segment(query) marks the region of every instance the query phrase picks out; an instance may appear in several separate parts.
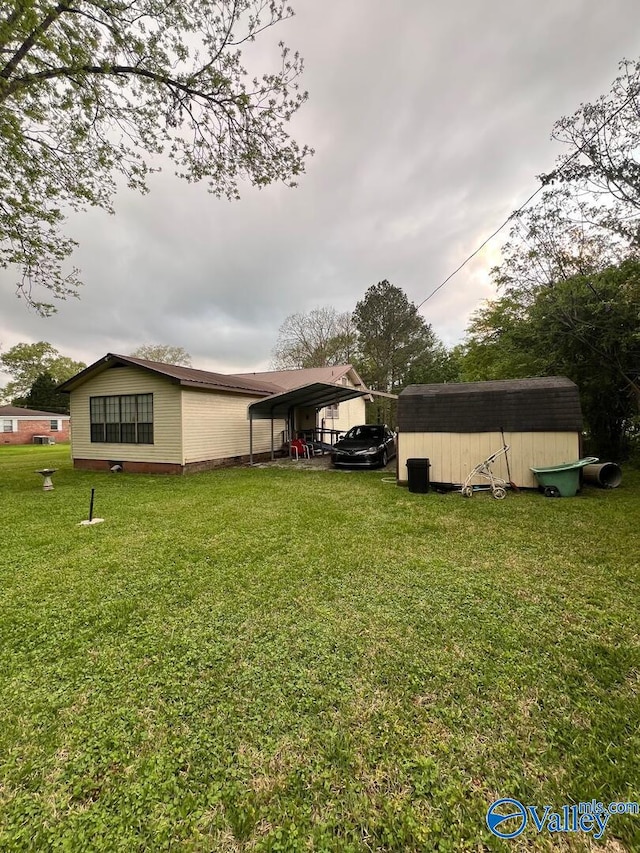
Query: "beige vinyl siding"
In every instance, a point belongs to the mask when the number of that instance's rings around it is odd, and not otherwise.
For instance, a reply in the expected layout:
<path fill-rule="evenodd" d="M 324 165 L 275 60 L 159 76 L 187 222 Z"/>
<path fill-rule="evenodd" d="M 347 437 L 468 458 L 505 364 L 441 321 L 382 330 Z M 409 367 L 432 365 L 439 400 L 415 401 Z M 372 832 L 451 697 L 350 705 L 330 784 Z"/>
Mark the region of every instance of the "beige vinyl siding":
<path fill-rule="evenodd" d="M 184 443 L 184 464 L 217 459 L 228 459 L 249 454 L 249 434 L 248 405 L 260 398 L 231 393 L 210 393 L 184 388 L 182 394 L 183 439 Z M 255 454 L 271 450 L 271 420 L 253 420 L 253 450 Z M 284 422 L 277 420 L 273 423 L 275 450 L 280 450 Z"/>
<path fill-rule="evenodd" d="M 502 447 L 502 437 L 499 433 L 400 433 L 398 437 L 398 478 L 402 483 L 407 481 L 407 458 L 429 458 L 431 463 L 430 474 L 431 481 L 446 483 L 462 483 L 474 467 Z M 522 487 L 537 487 L 537 482 L 529 467 L 549 466 L 577 460 L 580 452 L 579 436 L 578 432 L 540 432 L 510 433 L 506 432 L 505 437 L 506 443 L 510 445 L 509 458 L 511 478 L 516 485 Z M 505 459 L 502 455 L 493 466 L 494 473 L 504 479 L 508 479 Z M 481 478 L 473 482 L 484 482 Z"/>
<path fill-rule="evenodd" d="M 325 427 L 345 431 L 349 429 L 353 426 L 366 423 L 365 401 L 363 397 L 358 397 L 340 403 L 338 409 L 338 417 L 333 419 L 329 418 L 325 420 Z"/>
<path fill-rule="evenodd" d="M 325 428 L 346 431 L 353 426 L 366 423 L 365 397 L 360 397 L 341 402 L 338 407 L 338 418 L 333 418 L 327 417 L 328 408 L 321 409 L 319 414 L 320 420 L 324 419 L 324 424 Z M 341 380 L 338 384 L 350 387 L 357 387 L 353 373 L 350 370 Z"/>
<path fill-rule="evenodd" d="M 182 463 L 180 386 L 144 370 L 131 367 L 109 368 L 90 379 L 70 394 L 70 409 L 72 426 L 71 445 L 73 458 L 124 461 Z M 98 442 L 92 443 L 90 439 L 90 397 L 95 396 L 141 394 L 153 393 L 154 441 L 153 445 Z"/>
<path fill-rule="evenodd" d="M 327 417 L 328 408 L 322 408 L 317 414 L 315 409 L 307 407 L 296 410 L 296 431 L 317 427 L 321 428 L 324 424 L 325 429 L 346 430 L 355 425 L 365 423 L 365 409 L 364 398 L 359 398 L 340 402 L 338 408 L 338 418 Z"/>

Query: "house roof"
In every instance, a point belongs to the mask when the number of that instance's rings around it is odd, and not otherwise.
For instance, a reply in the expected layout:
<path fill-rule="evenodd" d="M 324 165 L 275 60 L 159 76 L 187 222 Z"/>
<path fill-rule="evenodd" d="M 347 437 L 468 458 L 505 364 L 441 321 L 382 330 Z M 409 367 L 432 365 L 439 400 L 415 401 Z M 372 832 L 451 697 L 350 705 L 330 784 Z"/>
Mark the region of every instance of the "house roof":
<path fill-rule="evenodd" d="M 295 370 L 257 372 L 237 374 L 222 374 L 176 365 L 172 365 L 129 356 L 109 353 L 60 385 L 58 390 L 69 393 L 94 376 L 108 369 L 120 366 L 134 366 L 163 377 L 182 386 L 211 391 L 222 391 L 256 397 L 269 397 L 298 389 L 295 406 L 314 405 L 318 407 L 343 400 L 379 393 L 368 390 L 351 364 Z M 325 386 L 319 398 L 328 402 L 314 403 L 314 392 L 306 393 L 306 389 L 317 385 Z M 359 390 L 340 384 L 340 380 L 350 372 Z M 256 413 L 254 417 L 267 417 Z M 380 394 L 391 398 L 395 395 Z M 341 393 L 336 395 L 336 389 L 340 389 Z"/>
<path fill-rule="evenodd" d="M 436 432 L 469 433 L 501 431 L 523 432 L 540 431 L 580 431 L 582 427 L 582 416 L 577 386 L 567 378 L 558 376 L 481 382 L 428 385 L 411 385 L 401 392 L 398 403 L 398 429 L 403 432 Z"/>
<path fill-rule="evenodd" d="M 108 353 L 108 354 L 59 386 L 59 391 L 70 392 L 96 374 L 119 365 L 138 367 L 157 375 L 163 376 L 172 382 L 182 386 L 258 396 L 267 396 L 283 389 L 268 382 L 242 376 L 228 375 L 176 365 L 172 365 L 129 356 Z"/>
<path fill-rule="evenodd" d="M 365 383 L 351 364 L 312 368 L 306 368 L 276 371 L 271 371 L 237 374 L 241 377 L 259 377 L 261 381 L 268 381 L 272 384 L 279 386 L 283 391 L 310 386 L 314 384 L 337 385 L 344 387 L 341 383 L 343 377 L 351 373 L 356 388 L 360 389 L 365 393 L 351 396 L 378 396 L 396 400 L 398 395 L 373 390 L 366 387 Z M 325 404 L 319 404 L 319 408 Z"/>
<path fill-rule="evenodd" d="M 27 418 L 31 419 L 35 418 L 42 419 L 68 419 L 70 415 L 53 412 L 36 410 L 10 405 L 0 406 L 0 417 L 7 418 Z"/>
<path fill-rule="evenodd" d="M 354 375 L 356 387 L 365 385 L 351 364 L 340 365 L 311 368 L 245 373 L 235 374 L 239 377 L 245 378 L 252 377 L 259 381 L 268 382 L 274 385 L 279 386 L 280 390 L 288 390 L 314 383 L 337 383 L 350 372 Z"/>

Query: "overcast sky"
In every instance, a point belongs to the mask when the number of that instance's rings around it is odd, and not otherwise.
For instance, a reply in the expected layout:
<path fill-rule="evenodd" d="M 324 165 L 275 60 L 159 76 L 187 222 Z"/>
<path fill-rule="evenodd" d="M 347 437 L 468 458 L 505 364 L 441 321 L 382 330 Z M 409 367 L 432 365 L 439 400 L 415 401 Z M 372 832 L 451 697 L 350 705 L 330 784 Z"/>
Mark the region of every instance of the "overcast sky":
<path fill-rule="evenodd" d="M 196 367 L 226 372 L 268 369 L 279 326 L 288 314 L 326 305 L 351 311 L 370 285 L 387 278 L 418 304 L 537 187 L 535 176 L 551 168 L 558 150 L 549 140 L 553 121 L 608 90 L 622 58 L 640 55 L 640 3 L 636 0 L 528 0 L 450 0 L 444 3 L 421 0 L 291 0 L 297 16 L 278 27 L 278 35 L 306 58 L 304 85 L 310 97 L 290 127 L 293 136 L 317 149 L 296 189 L 275 186 L 259 191 L 245 185 L 240 202 L 221 201 L 208 194 L 204 185 L 187 186 L 168 170 L 151 180 L 151 192 L 145 198 L 123 190 L 115 199 L 115 217 L 96 210 L 72 218 L 67 230 L 80 244 L 74 258 L 84 277 L 81 298 L 60 303 L 58 313 L 47 320 L 30 313 L 14 294 L 15 273 L 0 275 L 0 345 L 3 351 L 19 341 L 48 340 L 64 354 L 89 363 L 109 352 L 128 353 L 144 342 L 184 346 Z M 422 308 L 423 315 L 447 345 L 460 341 L 472 311 L 493 292 L 487 270 L 499 260 L 499 238 Z"/>

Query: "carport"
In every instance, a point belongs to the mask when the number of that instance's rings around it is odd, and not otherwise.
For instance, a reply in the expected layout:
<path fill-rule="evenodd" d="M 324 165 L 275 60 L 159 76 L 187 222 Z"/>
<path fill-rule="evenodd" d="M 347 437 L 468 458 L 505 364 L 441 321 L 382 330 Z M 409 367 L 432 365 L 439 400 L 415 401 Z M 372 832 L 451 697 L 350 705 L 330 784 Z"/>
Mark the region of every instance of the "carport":
<path fill-rule="evenodd" d="M 313 408 L 316 412 L 326 406 L 337 404 L 358 397 L 369 396 L 372 392 L 367 389 L 363 391 L 352 387 L 321 382 L 315 382 L 261 399 L 248 406 L 250 463 L 253 464 L 253 420 L 271 420 L 271 459 L 275 459 L 274 434 L 274 420 L 279 419 L 286 420 L 289 434 L 293 435 L 294 427 L 294 415 L 297 408 Z"/>

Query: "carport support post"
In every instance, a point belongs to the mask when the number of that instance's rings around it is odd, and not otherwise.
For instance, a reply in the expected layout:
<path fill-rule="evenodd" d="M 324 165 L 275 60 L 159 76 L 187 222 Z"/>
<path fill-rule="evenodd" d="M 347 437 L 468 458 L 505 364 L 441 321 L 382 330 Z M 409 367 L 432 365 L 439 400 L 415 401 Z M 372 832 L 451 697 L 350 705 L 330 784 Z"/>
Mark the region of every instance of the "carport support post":
<path fill-rule="evenodd" d="M 274 449 L 274 420 L 272 415 L 270 422 L 271 426 L 271 458 L 272 462 L 275 458 Z"/>
<path fill-rule="evenodd" d="M 253 421 L 251 409 L 249 409 L 249 429 L 250 461 L 249 463 L 252 467 L 253 463 Z"/>
<path fill-rule="evenodd" d="M 292 442 L 295 438 L 294 434 L 295 416 L 294 411 L 294 407 L 290 406 L 288 412 L 287 419 L 289 427 L 289 458 L 292 459 Z"/>

